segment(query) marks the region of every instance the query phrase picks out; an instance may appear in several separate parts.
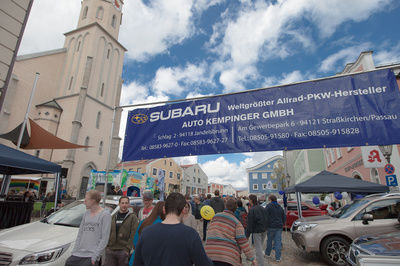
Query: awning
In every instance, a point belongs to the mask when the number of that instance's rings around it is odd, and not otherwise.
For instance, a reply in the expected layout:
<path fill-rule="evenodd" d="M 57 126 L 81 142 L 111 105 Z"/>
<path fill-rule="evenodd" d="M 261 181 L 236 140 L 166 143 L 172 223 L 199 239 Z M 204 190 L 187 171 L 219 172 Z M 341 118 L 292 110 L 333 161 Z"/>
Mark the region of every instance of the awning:
<path fill-rule="evenodd" d="M 383 185 L 344 176 L 334 173 L 326 171 L 323 171 L 305 181 L 301 183 L 289 187 L 285 189 L 285 193 L 292 193 L 296 192 L 309 193 L 324 193 L 341 192 L 364 193 L 375 193 L 388 192 L 390 187 Z"/>
<path fill-rule="evenodd" d="M 21 149 L 69 149 L 86 148 L 91 146 L 85 146 L 76 144 L 69 142 L 57 137 L 44 129 L 37 124 L 33 120 L 29 119 L 30 131 L 30 137 L 26 126 L 25 128 L 21 144 Z M 11 131 L 7 133 L 0 135 L 0 137 L 12 141 L 16 146 L 17 144 L 19 135 L 22 124 L 21 124 Z"/>

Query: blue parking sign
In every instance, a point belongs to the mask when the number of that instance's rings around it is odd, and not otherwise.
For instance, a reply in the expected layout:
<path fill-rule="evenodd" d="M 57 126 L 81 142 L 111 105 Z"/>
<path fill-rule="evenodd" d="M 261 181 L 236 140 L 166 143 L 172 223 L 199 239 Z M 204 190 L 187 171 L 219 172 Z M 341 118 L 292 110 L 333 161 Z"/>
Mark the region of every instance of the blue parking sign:
<path fill-rule="evenodd" d="M 396 175 L 386 175 L 385 178 L 386 176 L 386 180 L 387 186 L 398 186 L 398 184 L 397 180 Z"/>

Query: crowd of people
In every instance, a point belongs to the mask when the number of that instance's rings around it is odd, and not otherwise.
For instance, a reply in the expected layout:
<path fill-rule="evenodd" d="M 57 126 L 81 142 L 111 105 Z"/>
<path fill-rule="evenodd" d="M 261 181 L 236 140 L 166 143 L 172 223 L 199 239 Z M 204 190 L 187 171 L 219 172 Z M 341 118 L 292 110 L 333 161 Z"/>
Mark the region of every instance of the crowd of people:
<path fill-rule="evenodd" d="M 153 204 L 153 194 L 149 191 L 144 192 L 142 196 L 144 206 L 139 211 L 138 216 L 133 212 L 129 211 L 130 205 L 129 198 L 125 196 L 119 197 L 119 211 L 112 217 L 108 211 L 100 207 L 101 194 L 96 190 L 87 191 L 84 202 L 87 210 L 82 219 L 74 248 L 65 265 L 98 265 L 104 250 L 105 256 L 104 265 L 136 265 L 215 265 L 219 266 L 242 265 L 242 253 L 252 265 L 264 265 L 264 258 L 271 256 L 271 251 L 275 249 L 275 260 L 279 263 L 281 256 L 281 235 L 286 216 L 275 195 L 268 195 L 269 204 L 265 208 L 260 206 L 255 195 L 250 195 L 249 199 L 232 197 L 222 198 L 217 189 L 214 194 L 214 198 L 210 195 L 191 198 L 175 192 L 168 195 L 166 199 Z M 204 206 L 212 208 L 215 214 L 210 220 L 203 217 L 202 210 Z M 263 247 L 266 239 L 267 245 Z"/>

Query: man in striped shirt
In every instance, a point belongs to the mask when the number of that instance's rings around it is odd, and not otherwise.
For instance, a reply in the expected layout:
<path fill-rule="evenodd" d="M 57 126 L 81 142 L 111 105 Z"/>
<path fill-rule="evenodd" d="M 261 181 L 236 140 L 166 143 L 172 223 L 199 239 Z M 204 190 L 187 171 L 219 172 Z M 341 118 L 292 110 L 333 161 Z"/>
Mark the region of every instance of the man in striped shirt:
<path fill-rule="evenodd" d="M 248 260 L 252 261 L 252 265 L 257 265 L 254 253 L 245 235 L 243 226 L 239 220 L 235 217 L 234 213 L 237 207 L 235 199 L 229 199 L 226 204 L 226 209 L 222 212 L 216 214 L 211 221 L 207 233 L 207 239 L 205 249 L 208 256 L 213 262 L 215 266 L 242 266 L 241 257 L 241 252 L 244 252 Z"/>

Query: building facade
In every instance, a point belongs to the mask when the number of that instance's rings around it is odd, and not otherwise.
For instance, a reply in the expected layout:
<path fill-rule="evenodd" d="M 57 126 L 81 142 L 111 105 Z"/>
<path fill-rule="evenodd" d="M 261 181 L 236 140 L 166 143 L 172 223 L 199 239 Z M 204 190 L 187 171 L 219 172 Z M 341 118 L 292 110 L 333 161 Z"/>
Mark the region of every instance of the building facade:
<path fill-rule="evenodd" d="M 159 178 L 159 173 L 161 170 L 164 175 L 164 180 L 165 184 L 164 188 L 164 192 L 170 193 L 171 192 L 181 192 L 181 185 L 183 174 L 183 169 L 171 158 L 164 158 L 162 159 L 156 159 L 146 160 L 132 161 L 121 163 L 117 165 L 117 169 L 124 169 L 128 171 L 133 171 L 138 172 L 157 179 Z"/>
<path fill-rule="evenodd" d="M 340 148 L 330 148 L 324 149 L 324 155 L 328 171 L 337 173 L 346 176 L 386 185 L 386 174 L 383 168 L 365 168 L 362 157 L 362 151 L 360 147 L 342 147 Z M 338 74 L 353 73 L 390 67 L 394 72 L 397 79 L 397 83 L 400 88 L 400 64 L 396 64 L 375 66 L 372 55 L 372 51 L 368 51 L 366 52 L 362 52 L 355 62 L 347 64 L 343 72 Z M 392 145 L 392 154 L 389 161 L 394 165 L 395 169 L 394 173 L 398 178 L 400 174 L 400 153 L 399 151 L 400 145 Z M 399 186 L 394 189 L 399 191 Z M 375 145 L 376 150 L 380 148 Z M 385 158 L 381 158 L 386 162 L 387 162 Z"/>
<path fill-rule="evenodd" d="M 271 193 L 278 193 L 282 188 L 283 181 L 285 183 L 284 176 L 284 161 L 283 156 L 277 155 L 253 167 L 246 169 L 248 176 L 249 192 L 250 194 L 263 195 Z"/>
<path fill-rule="evenodd" d="M 228 185 L 224 185 L 223 192 L 225 193 L 222 195 L 231 196 L 236 196 L 236 189 L 230 184 Z"/>
<path fill-rule="evenodd" d="M 195 164 L 191 165 L 180 165 L 183 170 L 183 178 L 181 184 L 181 193 L 187 195 L 193 195 L 198 194 L 196 195 L 206 194 L 207 190 L 208 181 L 208 177 L 198 164 Z"/>
<path fill-rule="evenodd" d="M 0 115 L 0 133 L 9 132 L 23 121 L 36 72 L 40 73 L 29 117 L 42 127 L 58 137 L 73 143 L 91 147 L 84 149 L 54 150 L 35 150 L 30 152 L 41 158 L 60 164 L 64 168 L 68 169 L 66 183 L 68 193 L 73 196 L 82 197 L 86 191 L 91 169 L 100 170 L 105 169 L 107 164 L 107 152 L 111 144 L 111 168 L 117 164 L 120 139 L 118 135 L 121 111 L 116 112 L 113 134 L 110 144 L 110 130 L 113 118 L 114 106 L 119 106 L 122 83 L 122 71 L 125 48 L 118 42 L 118 38 L 122 15 L 122 0 L 83 0 L 77 28 L 65 34 L 64 47 L 60 49 L 35 53 L 17 57 L 12 75 Z M 52 189 L 53 178 L 45 178 L 48 189 Z M 11 142 L 0 139 L 0 143 L 15 147 Z"/>
<path fill-rule="evenodd" d="M 304 150 L 300 150 L 288 151 L 288 153 L 293 153 L 295 158 L 294 165 L 294 179 L 295 184 L 297 184 L 305 181 L 311 177 L 326 169 L 326 166 L 324 158 L 324 153 L 323 149 L 306 149 Z"/>
<path fill-rule="evenodd" d="M 220 195 L 224 195 L 224 186 L 223 184 L 213 183 L 209 183 L 208 186 L 207 192 L 210 194 L 214 195 L 215 190 L 219 190 L 220 194 Z"/>

